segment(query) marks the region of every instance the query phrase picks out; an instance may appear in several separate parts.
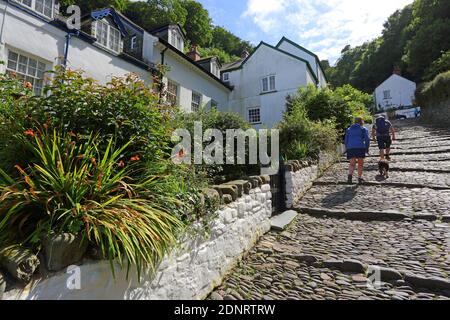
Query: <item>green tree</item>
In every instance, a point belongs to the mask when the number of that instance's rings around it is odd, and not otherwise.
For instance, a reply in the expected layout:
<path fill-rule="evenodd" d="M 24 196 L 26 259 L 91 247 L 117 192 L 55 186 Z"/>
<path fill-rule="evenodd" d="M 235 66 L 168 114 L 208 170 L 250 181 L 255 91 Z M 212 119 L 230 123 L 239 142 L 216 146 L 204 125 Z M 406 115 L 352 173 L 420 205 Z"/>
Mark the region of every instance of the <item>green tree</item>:
<path fill-rule="evenodd" d="M 120 11 L 124 11 L 131 1 L 128 0 L 64 0 L 60 1 L 63 6 L 63 8 L 69 5 L 76 4 L 81 8 L 83 14 L 93 10 L 108 7 L 114 7 Z"/>
<path fill-rule="evenodd" d="M 206 47 L 210 45 L 212 38 L 212 21 L 209 16 L 209 12 L 205 9 L 203 7 L 199 2 L 191 0 L 186 0 L 182 2 L 183 8 L 187 11 L 186 22 L 184 28 L 191 43 Z"/>

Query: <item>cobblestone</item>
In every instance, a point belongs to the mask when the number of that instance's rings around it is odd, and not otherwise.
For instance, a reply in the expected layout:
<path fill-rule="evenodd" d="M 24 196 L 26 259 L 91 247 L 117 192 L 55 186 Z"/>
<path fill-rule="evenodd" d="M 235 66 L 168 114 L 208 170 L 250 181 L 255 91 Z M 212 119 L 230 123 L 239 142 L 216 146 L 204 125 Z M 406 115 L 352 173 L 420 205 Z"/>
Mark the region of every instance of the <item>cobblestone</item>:
<path fill-rule="evenodd" d="M 234 299 L 238 298 L 254 300 L 268 299 L 281 300 L 450 300 L 450 188 L 450 156 L 450 152 L 435 153 L 450 148 L 450 131 L 423 127 L 414 122 L 402 121 L 399 128 L 398 139 L 393 146 L 394 153 L 390 178 L 384 182 L 377 179 L 377 158 L 367 158 L 366 179 L 370 185 L 345 185 L 347 164 L 343 162 L 333 166 L 297 204 L 297 208 L 311 208 L 311 214 L 301 212 L 293 224 L 283 233 L 272 232 L 265 235 L 223 284 L 216 290 L 210 299 Z M 388 221 L 369 220 L 363 221 L 348 219 L 346 215 L 337 216 L 332 213 L 348 213 L 354 217 L 365 211 L 384 215 Z"/>

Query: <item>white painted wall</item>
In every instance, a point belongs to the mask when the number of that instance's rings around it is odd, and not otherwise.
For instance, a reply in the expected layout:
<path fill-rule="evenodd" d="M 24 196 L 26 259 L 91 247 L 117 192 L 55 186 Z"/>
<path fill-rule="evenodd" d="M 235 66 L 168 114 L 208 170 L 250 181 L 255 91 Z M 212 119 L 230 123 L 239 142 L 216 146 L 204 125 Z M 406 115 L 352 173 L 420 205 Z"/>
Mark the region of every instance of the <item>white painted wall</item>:
<path fill-rule="evenodd" d="M 208 107 L 210 106 L 211 99 L 215 100 L 218 104 L 218 108 L 223 108 L 228 105 L 228 101 L 230 90 L 210 77 L 202 71 L 169 49 L 170 50 L 165 51 L 165 63 L 169 66 L 170 70 L 166 73 L 165 84 L 168 78 L 179 85 L 178 99 L 180 107 L 187 112 L 191 112 L 192 93 L 193 91 L 202 94 L 202 98 L 201 105 Z M 156 63 L 161 63 L 161 50 L 159 46 L 154 48 L 153 57 L 153 61 Z"/>
<path fill-rule="evenodd" d="M 412 106 L 414 100 L 416 88 L 416 84 L 413 82 L 398 75 L 394 74 L 381 84 L 381 85 L 376 88 L 374 95 L 375 95 L 377 109 L 381 107 L 382 110 L 403 106 Z M 384 91 L 388 91 L 386 90 L 390 90 L 390 95 L 391 99 L 384 99 Z"/>
<path fill-rule="evenodd" d="M 58 65 L 64 55 L 65 39 L 67 33 L 13 6 L 8 6 L 2 37 L 4 46 L 0 50 L 0 59 L 7 62 L 7 50 L 11 49 L 46 62 L 47 66 L 49 70 Z M 110 80 L 112 76 L 122 76 L 131 72 L 137 73 L 144 80 L 150 83 L 150 76 L 147 71 L 87 42 L 75 37 L 71 38 L 68 60 L 68 66 L 73 69 L 81 69 L 85 71 L 87 76 L 89 76 L 104 84 Z M 5 2 L 0 2 L 0 12 L 5 8 Z M 0 15 L 0 26 L 2 25 L 3 15 Z M 7 66 L 3 65 L 0 71 L 3 72 Z"/>
<path fill-rule="evenodd" d="M 283 41 L 282 41 L 278 47 L 280 49 L 308 61 L 313 71 L 317 77 L 319 81 L 319 86 L 323 88 L 327 86 L 327 82 L 325 78 L 325 76 L 318 64 L 317 61 L 316 57 L 289 42 L 285 40 Z"/>
<path fill-rule="evenodd" d="M 251 190 L 248 195 L 244 195 L 236 201 L 217 211 L 217 217 L 211 224 L 211 236 L 204 238 L 200 236 L 188 238 L 180 242 L 179 251 L 167 255 L 157 269 L 154 275 L 144 274 L 141 282 L 137 281 L 136 273 L 132 269 L 128 281 L 125 276 L 126 271 L 116 271 L 116 279 L 112 278 L 109 262 L 105 261 L 98 262 L 86 261 L 80 266 L 80 290 L 68 290 L 67 283 L 73 282 L 73 273 L 60 272 L 44 279 L 38 279 L 34 281 L 23 290 L 19 289 L 6 292 L 3 299 L 8 300 L 161 300 L 200 300 L 206 298 L 211 291 L 221 283 L 226 274 L 232 270 L 245 252 L 251 249 L 260 237 L 271 229 L 270 219 L 272 212 L 270 185 L 266 184 Z"/>
<path fill-rule="evenodd" d="M 286 97 L 296 92 L 298 88 L 314 82 L 309 74 L 305 63 L 276 50 L 264 44 L 262 44 L 258 49 L 243 66 L 242 69 L 235 70 L 230 72 L 230 84 L 235 87 L 231 95 L 228 110 L 238 113 L 248 120 L 248 108 L 261 107 L 261 124 L 255 125 L 258 128 L 271 128 L 281 121 L 284 112 L 286 108 Z M 262 94 L 261 81 L 262 78 L 272 74 L 276 74 L 276 92 Z"/>

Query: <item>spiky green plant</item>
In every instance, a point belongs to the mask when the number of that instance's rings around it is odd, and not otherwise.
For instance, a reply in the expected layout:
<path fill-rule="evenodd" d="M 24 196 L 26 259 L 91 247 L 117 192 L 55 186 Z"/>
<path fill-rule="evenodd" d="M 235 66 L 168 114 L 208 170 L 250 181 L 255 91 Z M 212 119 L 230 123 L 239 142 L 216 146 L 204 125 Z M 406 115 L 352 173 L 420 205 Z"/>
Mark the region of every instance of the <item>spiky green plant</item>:
<path fill-rule="evenodd" d="M 71 133 L 45 132 L 35 132 L 28 130 L 20 138 L 24 145 L 34 154 L 34 158 L 27 168 L 16 167 L 22 177 L 17 182 L 1 171 L 0 196 L 0 242 L 7 243 L 18 243 L 38 249 L 43 235 L 65 232 L 82 233 L 86 239 L 100 247 L 102 253 L 108 257 L 114 273 L 113 261 L 136 266 L 139 275 L 143 267 L 153 268 L 175 242 L 177 233 L 182 225 L 178 217 L 171 213 L 170 209 L 177 200 L 169 196 L 163 202 L 154 191 L 165 184 L 165 176 L 150 176 L 138 183 L 130 178 L 137 163 L 140 159 L 138 155 L 130 159 L 122 159 L 128 144 L 115 149 L 111 139 L 105 151 L 101 155 L 97 148 L 98 137 L 93 135 L 83 139 Z"/>

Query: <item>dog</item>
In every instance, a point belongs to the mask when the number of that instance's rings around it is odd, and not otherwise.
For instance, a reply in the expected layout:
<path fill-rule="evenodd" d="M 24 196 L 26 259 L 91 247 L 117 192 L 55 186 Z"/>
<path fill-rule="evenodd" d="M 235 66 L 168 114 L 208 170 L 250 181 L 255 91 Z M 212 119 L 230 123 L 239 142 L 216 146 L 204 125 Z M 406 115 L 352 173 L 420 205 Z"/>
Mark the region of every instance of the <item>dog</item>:
<path fill-rule="evenodd" d="M 389 161 L 385 159 L 381 160 L 380 160 L 378 164 L 380 175 L 381 176 L 387 179 L 389 178 L 389 170 L 390 168 Z"/>

